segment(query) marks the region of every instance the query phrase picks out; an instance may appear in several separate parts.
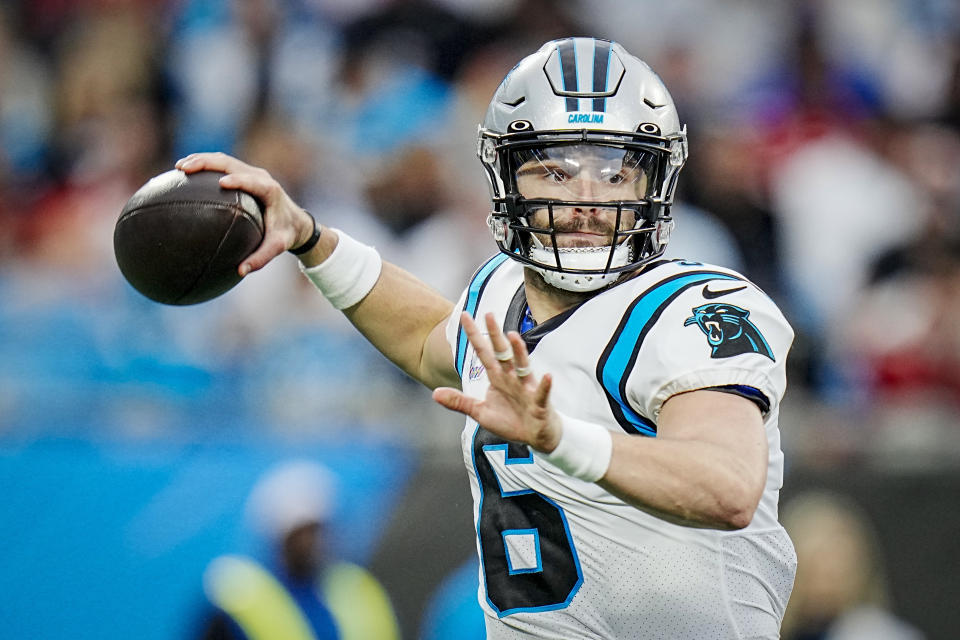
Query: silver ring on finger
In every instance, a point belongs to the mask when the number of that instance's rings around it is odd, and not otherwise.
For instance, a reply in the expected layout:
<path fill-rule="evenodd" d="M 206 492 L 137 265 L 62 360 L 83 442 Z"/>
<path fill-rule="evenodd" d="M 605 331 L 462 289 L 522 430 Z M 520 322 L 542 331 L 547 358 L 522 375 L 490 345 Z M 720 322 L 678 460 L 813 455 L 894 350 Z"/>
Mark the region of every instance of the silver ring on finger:
<path fill-rule="evenodd" d="M 522 378 L 528 376 L 532 373 L 532 369 L 529 367 L 515 367 L 515 373 L 517 377 Z"/>
<path fill-rule="evenodd" d="M 509 349 L 502 351 L 495 351 L 494 355 L 497 360 L 501 362 L 507 362 L 512 360 L 513 356 L 513 351 Z"/>

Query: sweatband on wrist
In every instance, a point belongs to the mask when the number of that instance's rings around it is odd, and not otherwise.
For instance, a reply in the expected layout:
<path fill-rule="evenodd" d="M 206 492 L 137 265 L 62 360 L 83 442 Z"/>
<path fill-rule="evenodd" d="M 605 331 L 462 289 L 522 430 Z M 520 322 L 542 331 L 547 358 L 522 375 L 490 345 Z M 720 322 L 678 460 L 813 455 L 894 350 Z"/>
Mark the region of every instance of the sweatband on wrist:
<path fill-rule="evenodd" d="M 337 309 L 345 309 L 361 301 L 372 289 L 378 280 L 382 267 L 382 260 L 378 252 L 372 247 L 359 242 L 340 230 L 334 229 L 339 239 L 338 243 L 329 257 L 317 266 L 305 267 L 301 262 L 300 269 L 313 284 L 330 302 Z"/>
<path fill-rule="evenodd" d="M 549 462 L 569 475 L 590 482 L 595 482 L 603 477 L 609 467 L 612 454 L 612 438 L 610 432 L 601 425 L 562 415 L 563 430 L 560 441 L 556 448 L 550 453 L 537 452 L 538 456 Z"/>

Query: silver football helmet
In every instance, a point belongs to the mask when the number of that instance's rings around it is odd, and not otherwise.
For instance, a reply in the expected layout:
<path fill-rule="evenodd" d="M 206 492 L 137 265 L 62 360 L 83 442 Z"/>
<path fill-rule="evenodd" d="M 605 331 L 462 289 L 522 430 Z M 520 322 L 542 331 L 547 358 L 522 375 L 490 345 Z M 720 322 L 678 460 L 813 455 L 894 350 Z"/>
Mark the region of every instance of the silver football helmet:
<path fill-rule="evenodd" d="M 523 59 L 505 78 L 496 92 L 479 129 L 478 152 L 491 188 L 493 208 L 487 222 L 501 251 L 538 271 L 550 285 L 570 291 L 593 291 L 612 284 L 625 272 L 632 271 L 664 253 L 673 225 L 670 211 L 678 175 L 687 158 L 686 134 L 667 89 L 650 67 L 614 42 L 590 38 L 569 38 L 547 42 L 539 51 Z"/>

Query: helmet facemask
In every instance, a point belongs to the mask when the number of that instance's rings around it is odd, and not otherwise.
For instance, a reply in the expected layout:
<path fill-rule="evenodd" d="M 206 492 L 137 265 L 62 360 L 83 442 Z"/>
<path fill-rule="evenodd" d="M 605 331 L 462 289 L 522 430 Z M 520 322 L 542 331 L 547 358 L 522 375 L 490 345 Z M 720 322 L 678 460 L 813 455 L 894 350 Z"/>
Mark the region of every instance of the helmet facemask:
<path fill-rule="evenodd" d="M 653 133 L 626 133 L 602 131 L 530 131 L 529 122 L 517 121 L 508 128 L 516 132 L 498 136 L 481 130 L 480 155 L 494 186 L 493 211 L 487 221 L 501 250 L 540 273 L 549 285 L 572 291 L 595 291 L 616 282 L 622 273 L 634 270 L 663 253 L 673 224 L 669 215 L 670 193 L 663 193 L 665 184 L 673 181 L 679 168 L 671 163 L 671 157 L 681 156 L 673 147 L 686 141 L 666 139 Z"/>

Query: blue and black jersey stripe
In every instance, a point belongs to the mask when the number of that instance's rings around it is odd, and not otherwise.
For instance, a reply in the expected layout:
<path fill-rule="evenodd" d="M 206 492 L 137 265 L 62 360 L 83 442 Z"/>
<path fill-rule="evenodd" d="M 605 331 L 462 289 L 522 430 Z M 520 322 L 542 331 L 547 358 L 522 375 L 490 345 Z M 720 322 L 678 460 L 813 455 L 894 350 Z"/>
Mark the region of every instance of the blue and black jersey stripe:
<path fill-rule="evenodd" d="M 471 279 L 468 288 L 466 299 L 463 310 L 475 317 L 482 292 L 493 273 L 509 256 L 501 252 L 490 259 L 478 269 Z M 456 367 L 458 374 L 462 377 L 468 342 L 465 330 L 461 325 L 458 332 L 456 348 Z"/>
<path fill-rule="evenodd" d="M 617 329 L 601 355 L 596 368 L 596 376 L 604 390 L 611 410 L 618 423 L 627 433 L 655 436 L 657 429 L 653 421 L 635 411 L 628 402 L 626 388 L 627 380 L 636 363 L 639 352 L 645 338 L 664 311 L 681 293 L 690 288 L 714 280 L 743 280 L 729 274 L 712 271 L 694 271 L 676 275 L 658 282 L 635 299 L 627 309 Z"/>

